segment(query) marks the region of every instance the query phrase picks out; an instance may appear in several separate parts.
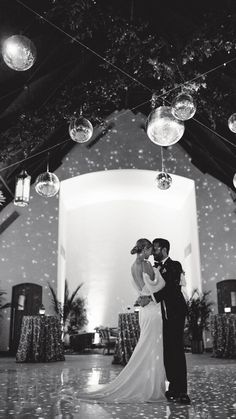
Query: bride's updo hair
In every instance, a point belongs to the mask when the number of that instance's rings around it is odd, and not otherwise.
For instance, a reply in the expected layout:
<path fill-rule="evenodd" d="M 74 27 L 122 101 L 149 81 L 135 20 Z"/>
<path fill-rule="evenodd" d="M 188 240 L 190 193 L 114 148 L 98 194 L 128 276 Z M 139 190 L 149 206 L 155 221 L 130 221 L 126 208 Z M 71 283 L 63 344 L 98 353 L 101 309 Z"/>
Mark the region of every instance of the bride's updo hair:
<path fill-rule="evenodd" d="M 141 253 L 144 248 L 148 248 L 152 247 L 152 243 L 147 239 L 146 238 L 142 238 L 137 241 L 135 246 L 131 249 L 130 253 L 133 254 L 137 254 Z"/>

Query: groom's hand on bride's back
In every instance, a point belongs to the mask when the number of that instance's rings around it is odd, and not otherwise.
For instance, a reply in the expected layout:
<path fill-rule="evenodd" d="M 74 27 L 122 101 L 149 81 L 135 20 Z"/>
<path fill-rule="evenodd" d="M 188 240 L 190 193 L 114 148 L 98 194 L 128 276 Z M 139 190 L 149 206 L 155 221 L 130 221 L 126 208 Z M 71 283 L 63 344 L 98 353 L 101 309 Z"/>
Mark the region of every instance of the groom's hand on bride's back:
<path fill-rule="evenodd" d="M 143 307 L 149 304 L 150 302 L 151 300 L 152 302 L 152 297 L 150 296 L 140 296 L 137 301 L 140 306 Z"/>

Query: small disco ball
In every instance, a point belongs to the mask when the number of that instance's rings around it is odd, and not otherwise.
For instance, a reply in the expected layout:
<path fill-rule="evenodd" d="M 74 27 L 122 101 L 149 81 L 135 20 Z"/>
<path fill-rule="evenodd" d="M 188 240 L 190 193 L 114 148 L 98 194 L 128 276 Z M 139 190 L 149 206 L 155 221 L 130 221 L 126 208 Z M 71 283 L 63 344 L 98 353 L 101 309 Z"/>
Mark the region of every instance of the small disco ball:
<path fill-rule="evenodd" d="M 233 178 L 233 184 L 236 189 L 236 172 Z"/>
<path fill-rule="evenodd" d="M 162 190 L 166 190 L 169 189 L 172 183 L 172 179 L 170 175 L 168 173 L 164 172 L 160 172 L 157 177 L 156 179 L 158 188 Z"/>
<path fill-rule="evenodd" d="M 82 143 L 86 142 L 92 137 L 93 131 L 93 127 L 90 121 L 85 118 L 81 115 L 78 117 L 73 117 L 70 122 L 69 127 L 69 134 L 72 140 L 78 143 Z"/>
<path fill-rule="evenodd" d="M 178 142 L 183 135 L 185 130 L 184 123 L 178 120 L 172 115 L 171 111 L 171 107 L 164 106 L 160 106 L 152 111 L 149 115 L 147 120 L 146 129 L 149 139 L 154 143 L 161 146 L 169 146 Z"/>
<path fill-rule="evenodd" d="M 231 131 L 235 133 L 236 133 L 236 113 L 235 113 L 231 115 L 228 120 L 228 126 Z"/>
<path fill-rule="evenodd" d="M 55 196 L 58 192 L 60 187 L 60 182 L 58 178 L 55 174 L 52 173 L 47 171 L 47 172 L 40 174 L 37 178 L 35 182 L 35 189 L 38 194 L 44 197 L 51 197 Z"/>
<path fill-rule="evenodd" d="M 171 111 L 174 117 L 182 121 L 188 120 L 193 117 L 196 111 L 196 106 L 194 101 L 191 95 L 189 94 L 184 93 L 180 93 L 172 102 Z"/>
<path fill-rule="evenodd" d="M 23 71 L 27 70 L 32 67 L 36 59 L 36 49 L 34 44 L 31 40 L 26 37 L 22 35 L 14 35 L 4 40 L 2 48 L 2 55 L 5 62 L 11 69 L 18 71 Z"/>

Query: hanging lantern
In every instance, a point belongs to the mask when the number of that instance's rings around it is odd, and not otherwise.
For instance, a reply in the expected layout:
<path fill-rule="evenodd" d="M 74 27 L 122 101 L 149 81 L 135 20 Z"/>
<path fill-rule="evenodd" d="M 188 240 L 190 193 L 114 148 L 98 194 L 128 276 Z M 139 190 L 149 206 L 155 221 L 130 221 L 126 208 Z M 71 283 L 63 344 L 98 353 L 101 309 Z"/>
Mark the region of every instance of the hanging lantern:
<path fill-rule="evenodd" d="M 151 141 L 156 144 L 162 146 L 168 146 L 174 144 L 180 140 L 184 133 L 185 128 L 183 122 L 178 120 L 172 115 L 171 111 L 171 107 L 164 106 L 160 106 L 151 112 L 148 117 L 147 122 L 147 134 Z"/>
<path fill-rule="evenodd" d="M 18 71 L 23 71 L 27 70 L 32 67 L 36 59 L 36 49 L 34 44 L 31 40 L 26 37 L 22 35 L 14 35 L 4 40 L 2 50 L 2 55 L 5 62 L 11 69 Z"/>
<path fill-rule="evenodd" d="M 236 133 L 236 113 L 235 113 L 231 115 L 228 120 L 228 126 L 230 130 L 234 133 Z"/>
<path fill-rule="evenodd" d="M 18 206 L 25 206 L 29 204 L 30 192 L 30 184 L 31 176 L 29 176 L 25 170 L 22 170 L 20 174 L 16 177 L 16 182 L 15 191 L 14 204 Z"/>
<path fill-rule="evenodd" d="M 236 189 L 236 174 L 235 172 L 233 179 L 233 184 Z"/>
<path fill-rule="evenodd" d="M 82 143 L 86 142 L 92 137 L 93 131 L 93 127 L 90 121 L 85 118 L 81 115 L 77 116 L 79 117 L 72 117 L 72 118 L 69 125 L 69 134 L 72 140 L 78 143 Z"/>
<path fill-rule="evenodd" d="M 38 176 L 35 182 L 35 189 L 38 194 L 44 197 L 51 197 L 55 196 L 58 192 L 60 187 L 60 182 L 58 178 L 55 174 L 48 171 L 43 173 Z"/>
<path fill-rule="evenodd" d="M 186 93 L 181 93 L 172 101 L 171 111 L 174 117 L 182 121 L 188 120 L 193 117 L 196 111 L 196 106 L 194 101 L 191 95 Z"/>
<path fill-rule="evenodd" d="M 166 190 L 169 189 L 172 183 L 172 179 L 170 175 L 167 172 L 163 171 L 159 173 L 156 179 L 158 188 L 162 190 Z"/>

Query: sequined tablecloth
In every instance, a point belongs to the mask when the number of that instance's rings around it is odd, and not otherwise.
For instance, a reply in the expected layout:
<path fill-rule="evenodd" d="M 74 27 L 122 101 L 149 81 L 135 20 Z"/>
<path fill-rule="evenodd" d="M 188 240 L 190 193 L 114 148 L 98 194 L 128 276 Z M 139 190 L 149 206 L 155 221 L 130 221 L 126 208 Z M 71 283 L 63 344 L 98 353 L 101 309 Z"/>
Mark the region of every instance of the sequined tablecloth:
<path fill-rule="evenodd" d="M 64 348 L 61 339 L 61 329 L 59 319 L 54 316 L 42 316 L 39 315 L 35 316 L 23 316 L 20 339 L 16 357 L 16 362 L 41 362 L 64 361 Z"/>
<path fill-rule="evenodd" d="M 133 312 L 131 313 L 125 313 L 119 314 L 118 321 L 118 339 L 115 348 L 114 353 L 113 364 L 119 364 L 126 365 L 126 364 L 131 356 L 139 338 L 140 333 L 139 320 L 139 316 L 138 312 Z"/>
<path fill-rule="evenodd" d="M 218 314 L 216 315 L 212 315 L 210 321 L 211 331 L 213 342 L 213 356 L 220 358 L 236 358 L 236 314 Z"/>

